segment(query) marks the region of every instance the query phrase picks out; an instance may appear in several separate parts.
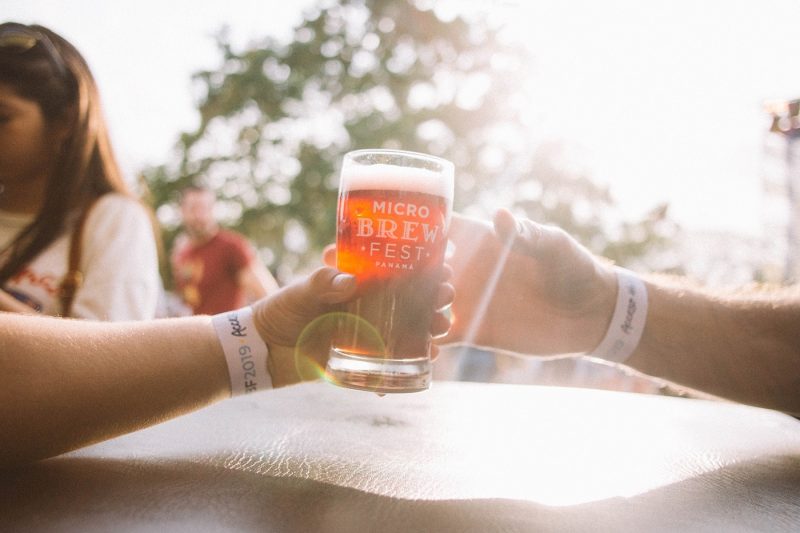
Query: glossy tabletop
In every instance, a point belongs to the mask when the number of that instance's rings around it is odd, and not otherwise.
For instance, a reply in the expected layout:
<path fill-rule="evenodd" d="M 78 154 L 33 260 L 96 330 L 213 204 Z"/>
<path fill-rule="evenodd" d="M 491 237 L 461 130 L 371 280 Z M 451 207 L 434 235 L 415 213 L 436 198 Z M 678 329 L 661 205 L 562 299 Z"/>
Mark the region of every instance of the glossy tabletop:
<path fill-rule="evenodd" d="M 780 413 L 730 403 L 592 390 L 534 386 L 436 382 L 430 392 L 382 397 L 316 382 L 238 398 L 154 427 L 17 470 L 0 473 L 0 529 L 18 531 L 358 531 L 800 531 L 800 421 Z"/>

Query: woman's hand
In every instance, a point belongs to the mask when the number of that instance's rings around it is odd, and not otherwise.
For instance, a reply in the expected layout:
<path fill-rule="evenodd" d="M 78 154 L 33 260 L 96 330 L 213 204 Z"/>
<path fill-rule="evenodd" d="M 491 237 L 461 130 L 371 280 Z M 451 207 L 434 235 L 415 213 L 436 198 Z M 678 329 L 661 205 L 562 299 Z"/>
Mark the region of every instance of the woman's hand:
<path fill-rule="evenodd" d="M 254 317 L 259 333 L 269 347 L 269 362 L 273 385 L 277 387 L 294 383 L 313 376 L 304 376 L 298 360 L 298 343 L 303 342 L 302 353 L 314 360 L 323 369 L 328 356 L 333 329 L 331 321 L 318 323 L 319 327 L 314 328 L 315 320 L 323 315 L 338 311 L 341 304 L 353 298 L 356 290 L 355 277 L 332 268 L 324 267 L 272 294 L 253 305 Z"/>

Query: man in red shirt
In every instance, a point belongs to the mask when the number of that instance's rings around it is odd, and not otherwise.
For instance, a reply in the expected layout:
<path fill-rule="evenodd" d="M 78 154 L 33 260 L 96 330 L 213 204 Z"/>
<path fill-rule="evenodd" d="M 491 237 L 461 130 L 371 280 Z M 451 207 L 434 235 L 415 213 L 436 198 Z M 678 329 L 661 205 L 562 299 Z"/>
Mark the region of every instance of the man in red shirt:
<path fill-rule="evenodd" d="M 240 234 L 220 228 L 214 216 L 215 195 L 205 187 L 191 186 L 183 191 L 180 201 L 180 209 L 185 231 L 177 238 L 171 260 L 173 277 L 178 293 L 195 314 L 215 314 L 239 308 L 268 294 L 278 288 L 277 282 L 257 257 L 251 245 Z"/>

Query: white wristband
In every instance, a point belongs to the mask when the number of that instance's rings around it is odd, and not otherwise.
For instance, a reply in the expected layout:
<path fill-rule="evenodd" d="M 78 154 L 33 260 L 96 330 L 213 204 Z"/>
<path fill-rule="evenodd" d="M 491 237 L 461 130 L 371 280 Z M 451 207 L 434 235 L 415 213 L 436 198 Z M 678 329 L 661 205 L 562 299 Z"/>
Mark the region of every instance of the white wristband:
<path fill-rule="evenodd" d="M 616 306 L 608 329 L 604 338 L 600 343 L 589 355 L 616 363 L 622 363 L 632 354 L 638 344 L 644 329 L 647 315 L 648 301 L 647 290 L 644 282 L 638 276 L 627 270 L 617 267 L 616 272 L 618 285 Z"/>
<path fill-rule="evenodd" d="M 257 332 L 253 318 L 253 311 L 250 306 L 233 311 L 212 316 L 212 323 L 218 336 L 224 352 L 228 366 L 231 388 L 231 396 L 237 396 L 256 391 L 272 388 L 271 377 L 267 368 L 268 348 Z"/>

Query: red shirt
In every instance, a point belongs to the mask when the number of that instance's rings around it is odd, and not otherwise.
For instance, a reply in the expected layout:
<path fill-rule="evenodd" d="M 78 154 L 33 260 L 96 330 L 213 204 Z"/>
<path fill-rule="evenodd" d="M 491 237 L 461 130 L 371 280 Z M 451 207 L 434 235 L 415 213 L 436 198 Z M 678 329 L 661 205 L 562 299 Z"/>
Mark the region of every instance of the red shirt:
<path fill-rule="evenodd" d="M 207 314 L 212 315 L 239 308 L 245 305 L 245 294 L 238 282 L 238 273 L 254 259 L 254 252 L 246 240 L 238 234 L 230 231 L 221 230 L 204 244 L 194 245 L 189 239 L 173 253 L 172 264 L 173 276 L 178 293 L 195 314 Z"/>

